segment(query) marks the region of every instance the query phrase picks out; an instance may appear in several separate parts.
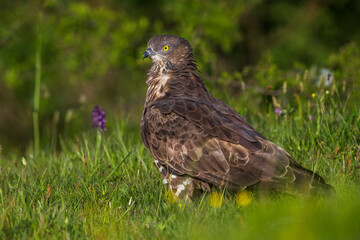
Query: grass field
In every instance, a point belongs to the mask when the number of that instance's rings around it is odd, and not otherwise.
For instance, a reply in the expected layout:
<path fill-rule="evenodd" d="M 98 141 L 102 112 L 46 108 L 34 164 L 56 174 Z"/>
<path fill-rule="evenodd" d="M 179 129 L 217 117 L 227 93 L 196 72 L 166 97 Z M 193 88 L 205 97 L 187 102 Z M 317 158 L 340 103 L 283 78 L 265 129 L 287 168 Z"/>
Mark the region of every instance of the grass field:
<path fill-rule="evenodd" d="M 360 110 L 353 104 L 351 109 L 334 95 L 324 93 L 314 96 L 313 119 L 295 114 L 291 115 L 284 114 L 277 116 L 274 111 L 264 115 L 249 112 L 248 119 L 263 135 L 287 149 L 294 158 L 304 166 L 319 173 L 336 189 L 336 195 L 313 198 L 301 196 L 279 195 L 265 197 L 251 196 L 247 204 L 242 204 L 236 201 L 235 196 L 207 195 L 190 203 L 170 201 L 149 151 L 144 148 L 138 132 L 127 131 L 128 125 L 125 118 L 119 119 L 114 117 L 110 118 L 109 130 L 102 134 L 93 130 L 75 139 L 60 139 L 61 150 L 43 150 L 38 158 L 33 157 L 30 153 L 23 157 L 16 154 L 7 156 L 0 154 L 0 239 L 175 239 L 360 239 L 359 141 L 360 137 Z M 232 101 L 232 106 L 241 106 Z"/>

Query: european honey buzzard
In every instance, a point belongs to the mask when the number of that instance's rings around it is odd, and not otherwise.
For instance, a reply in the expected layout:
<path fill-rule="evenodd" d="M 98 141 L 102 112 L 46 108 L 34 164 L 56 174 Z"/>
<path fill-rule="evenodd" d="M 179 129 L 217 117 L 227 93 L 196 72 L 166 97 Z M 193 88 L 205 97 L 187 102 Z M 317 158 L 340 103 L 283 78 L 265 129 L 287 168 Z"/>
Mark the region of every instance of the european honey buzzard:
<path fill-rule="evenodd" d="M 168 35 L 158 35 L 149 40 L 146 50 L 142 58 L 151 58 L 153 64 L 149 72 L 147 81 L 148 87 L 144 109 L 141 122 L 141 136 L 144 144 L 151 152 L 155 160 L 155 165 L 159 168 L 163 182 L 177 197 L 188 199 L 193 196 L 194 192 L 207 191 L 212 187 L 225 188 L 232 191 L 241 191 L 248 187 L 263 185 L 284 189 L 289 188 L 311 191 L 331 188 L 319 175 L 302 167 L 283 148 L 268 140 L 253 128 L 244 118 L 228 105 L 212 96 L 207 90 L 199 75 L 190 44 L 184 38 Z"/>

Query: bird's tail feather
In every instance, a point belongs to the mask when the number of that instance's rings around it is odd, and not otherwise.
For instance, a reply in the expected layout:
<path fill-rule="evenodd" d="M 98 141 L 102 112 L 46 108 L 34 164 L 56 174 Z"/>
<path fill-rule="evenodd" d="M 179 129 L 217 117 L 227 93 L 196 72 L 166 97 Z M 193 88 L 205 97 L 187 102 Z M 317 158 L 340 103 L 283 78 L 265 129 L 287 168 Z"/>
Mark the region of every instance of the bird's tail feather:
<path fill-rule="evenodd" d="M 316 173 L 304 168 L 296 162 L 292 162 L 290 166 L 292 171 L 294 174 L 296 178 L 294 182 L 294 187 L 299 190 L 303 192 L 307 192 L 311 194 L 326 193 L 334 193 L 334 189 L 331 185 L 327 184 L 321 176 L 317 174 Z"/>
<path fill-rule="evenodd" d="M 323 178 L 314 172 L 304 168 L 300 165 L 292 160 L 287 173 L 283 178 L 270 181 L 263 181 L 254 186 L 254 189 L 260 190 L 260 192 L 265 193 L 274 190 L 276 190 L 290 194 L 297 194 L 299 193 L 311 196 L 321 194 L 332 194 L 336 192 L 333 187 L 325 182 Z"/>

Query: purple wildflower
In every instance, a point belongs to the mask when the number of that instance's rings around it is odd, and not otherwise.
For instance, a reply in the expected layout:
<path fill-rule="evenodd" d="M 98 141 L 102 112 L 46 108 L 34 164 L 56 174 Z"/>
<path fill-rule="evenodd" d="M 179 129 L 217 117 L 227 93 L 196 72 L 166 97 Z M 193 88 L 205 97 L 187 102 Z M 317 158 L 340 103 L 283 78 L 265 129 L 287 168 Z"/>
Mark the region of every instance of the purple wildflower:
<path fill-rule="evenodd" d="M 279 116 L 281 115 L 282 111 L 280 108 L 276 108 L 275 111 L 276 115 Z"/>
<path fill-rule="evenodd" d="M 97 106 L 95 106 L 92 112 L 93 120 L 93 127 L 96 128 L 100 128 L 104 131 L 108 130 L 107 129 L 105 125 L 106 121 L 105 112 L 103 109 L 99 109 L 99 107 Z"/>
<path fill-rule="evenodd" d="M 311 115 L 309 115 L 309 121 L 313 121 L 313 116 Z"/>

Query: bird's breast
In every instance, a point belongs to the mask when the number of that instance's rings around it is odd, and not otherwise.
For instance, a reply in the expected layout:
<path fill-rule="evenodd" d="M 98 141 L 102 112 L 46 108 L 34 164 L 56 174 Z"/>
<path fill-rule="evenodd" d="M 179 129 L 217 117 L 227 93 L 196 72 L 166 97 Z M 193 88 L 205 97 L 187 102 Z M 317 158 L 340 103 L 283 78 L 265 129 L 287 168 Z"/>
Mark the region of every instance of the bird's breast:
<path fill-rule="evenodd" d="M 153 92 L 156 98 L 160 98 L 165 96 L 166 94 L 166 86 L 168 79 L 169 81 L 169 76 L 167 75 L 160 75 L 154 85 Z"/>
<path fill-rule="evenodd" d="M 156 77 L 155 77 L 151 80 L 151 84 L 149 85 L 147 93 L 147 97 L 146 102 L 151 103 L 166 96 L 167 86 L 166 86 L 168 81 L 170 77 L 166 74 L 162 74 Z"/>

